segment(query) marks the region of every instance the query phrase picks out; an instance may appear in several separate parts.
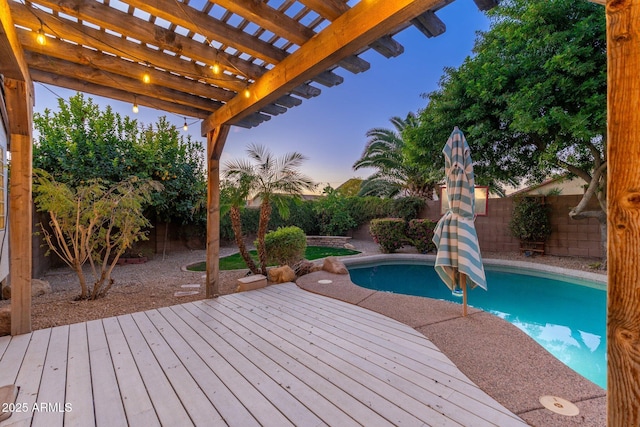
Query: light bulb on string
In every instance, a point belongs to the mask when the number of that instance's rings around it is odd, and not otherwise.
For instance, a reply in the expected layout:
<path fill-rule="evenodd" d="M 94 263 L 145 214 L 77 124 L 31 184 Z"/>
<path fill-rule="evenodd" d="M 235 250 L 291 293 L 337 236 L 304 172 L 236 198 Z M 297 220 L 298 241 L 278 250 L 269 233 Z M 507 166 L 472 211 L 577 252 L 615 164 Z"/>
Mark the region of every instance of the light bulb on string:
<path fill-rule="evenodd" d="M 245 98 L 249 98 L 251 95 L 251 93 L 248 87 L 246 87 L 243 92 Z"/>
<path fill-rule="evenodd" d="M 150 83 L 151 79 L 149 74 L 148 73 L 144 73 L 142 79 L 143 83 L 148 84 Z"/>
<path fill-rule="evenodd" d="M 217 62 L 210 66 L 212 73 L 216 75 L 220 73 L 220 67 L 218 63 Z"/>
<path fill-rule="evenodd" d="M 185 117 L 184 122 L 183 129 L 185 132 L 188 131 L 188 125 Z"/>
<path fill-rule="evenodd" d="M 36 37 L 36 41 L 38 45 L 45 46 L 46 44 L 46 37 L 44 32 L 42 22 L 40 28 L 37 32 Z"/>
<path fill-rule="evenodd" d="M 132 109 L 133 113 L 135 113 L 137 114 L 139 110 L 136 98 L 135 97 L 134 95 L 134 101 Z"/>

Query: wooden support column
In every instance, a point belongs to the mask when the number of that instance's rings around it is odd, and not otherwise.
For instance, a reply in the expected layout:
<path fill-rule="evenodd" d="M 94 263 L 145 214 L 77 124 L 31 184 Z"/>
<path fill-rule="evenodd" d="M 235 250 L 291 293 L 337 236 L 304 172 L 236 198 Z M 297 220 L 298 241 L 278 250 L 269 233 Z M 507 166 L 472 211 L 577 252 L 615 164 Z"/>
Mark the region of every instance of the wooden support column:
<path fill-rule="evenodd" d="M 30 85 L 23 81 L 5 79 L 5 88 L 10 126 L 10 139 L 11 165 L 9 195 L 9 235 L 11 298 L 11 334 L 16 335 L 31 332 L 31 297 L 32 251 L 32 140 L 31 126 L 32 105 Z"/>
<path fill-rule="evenodd" d="M 220 167 L 219 162 L 225 142 L 229 132 L 230 125 L 222 125 L 215 128 L 207 134 L 207 156 L 208 178 L 207 224 L 206 265 L 206 298 L 213 298 L 219 296 L 219 260 L 220 238 Z"/>
<path fill-rule="evenodd" d="M 608 313 L 607 325 L 608 380 L 607 426 L 612 427 L 640 426 L 640 327 L 640 71 L 640 0 L 609 0 L 607 4 L 608 104 L 607 160 L 608 166 Z"/>

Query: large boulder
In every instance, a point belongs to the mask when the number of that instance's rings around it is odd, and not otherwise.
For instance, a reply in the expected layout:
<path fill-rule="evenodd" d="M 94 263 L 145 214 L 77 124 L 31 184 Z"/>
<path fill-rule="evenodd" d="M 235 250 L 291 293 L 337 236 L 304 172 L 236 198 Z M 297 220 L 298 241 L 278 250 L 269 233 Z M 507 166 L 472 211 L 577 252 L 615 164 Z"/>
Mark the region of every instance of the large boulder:
<path fill-rule="evenodd" d="M 337 274 L 348 274 L 348 271 L 345 265 L 334 256 L 329 257 L 325 258 L 322 269 L 330 273 Z"/>
<path fill-rule="evenodd" d="M 275 267 L 271 268 L 268 272 L 269 280 L 272 283 L 276 284 L 290 282 L 294 281 L 296 279 L 296 275 L 293 269 L 287 265 L 283 265 L 285 266 Z"/>
<path fill-rule="evenodd" d="M 51 287 L 48 281 L 37 279 L 32 279 L 31 284 L 31 288 L 32 298 L 40 296 L 51 292 Z M 2 295 L 3 299 L 11 299 L 11 285 L 9 284 L 3 287 L 2 291 Z"/>
<path fill-rule="evenodd" d="M 292 266 L 297 278 L 302 276 L 321 269 L 321 266 L 317 266 L 316 264 L 311 261 L 307 260 L 303 260 L 295 264 L 293 267 Z"/>

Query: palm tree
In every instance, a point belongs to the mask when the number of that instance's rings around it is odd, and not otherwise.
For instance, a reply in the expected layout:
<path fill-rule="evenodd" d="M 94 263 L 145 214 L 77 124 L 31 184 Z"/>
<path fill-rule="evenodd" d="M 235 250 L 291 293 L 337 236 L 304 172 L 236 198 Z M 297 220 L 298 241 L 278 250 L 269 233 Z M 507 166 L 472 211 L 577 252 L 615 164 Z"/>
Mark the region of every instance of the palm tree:
<path fill-rule="evenodd" d="M 230 216 L 231 223 L 234 236 L 240 254 L 252 274 L 258 274 L 259 271 L 254 261 L 246 247 L 242 229 L 241 212 L 250 191 L 250 184 L 245 177 L 239 177 L 239 179 L 231 180 L 226 180 L 221 191 L 221 216 L 228 211 Z"/>
<path fill-rule="evenodd" d="M 372 168 L 378 170 L 364 181 L 359 194 L 392 197 L 402 194 L 433 199 L 434 190 L 444 177 L 443 165 L 419 165 L 408 161 L 403 151 L 405 143 L 402 138 L 403 131 L 409 127 L 414 127 L 418 125 L 418 120 L 413 113 L 409 113 L 405 119 L 394 117 L 390 119 L 395 129 L 375 128 L 368 131 L 366 135 L 369 139 L 362 156 L 353 166 L 354 170 L 362 168 Z"/>
<path fill-rule="evenodd" d="M 273 206 L 277 208 L 283 219 L 289 215 L 288 199 L 300 197 L 304 190 L 313 190 L 316 186 L 310 178 L 302 174 L 298 169 L 306 158 L 302 154 L 295 152 L 289 153 L 280 158 L 275 158 L 272 153 L 263 146 L 253 144 L 248 147 L 247 152 L 249 159 L 236 159 L 226 163 L 224 173 L 226 178 L 240 180 L 248 185 L 250 190 L 261 199 L 260 212 L 257 240 L 257 250 L 262 274 L 267 274 L 267 256 L 265 248 L 265 237 Z"/>

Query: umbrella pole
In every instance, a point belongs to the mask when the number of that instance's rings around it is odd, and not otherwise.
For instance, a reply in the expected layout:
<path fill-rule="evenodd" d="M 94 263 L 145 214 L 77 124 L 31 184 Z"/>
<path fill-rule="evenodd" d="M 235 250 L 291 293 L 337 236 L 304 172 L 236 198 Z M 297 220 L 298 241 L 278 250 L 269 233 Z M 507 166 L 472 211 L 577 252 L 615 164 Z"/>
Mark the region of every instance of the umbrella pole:
<path fill-rule="evenodd" d="M 467 293 L 466 278 L 467 280 L 466 274 L 462 273 L 459 273 L 459 275 L 460 285 L 463 291 L 463 317 L 467 317 Z"/>

